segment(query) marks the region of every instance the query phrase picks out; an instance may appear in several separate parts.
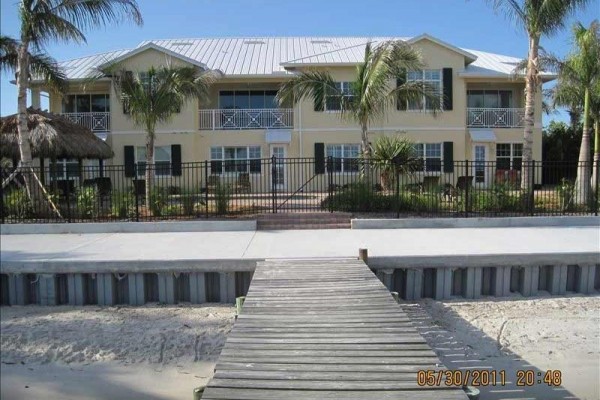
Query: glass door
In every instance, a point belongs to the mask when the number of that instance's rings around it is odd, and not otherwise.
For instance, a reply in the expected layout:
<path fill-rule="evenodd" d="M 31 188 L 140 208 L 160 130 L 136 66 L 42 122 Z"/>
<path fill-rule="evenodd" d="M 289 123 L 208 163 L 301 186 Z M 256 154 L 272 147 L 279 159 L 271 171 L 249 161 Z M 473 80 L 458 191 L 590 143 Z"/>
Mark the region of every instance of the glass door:
<path fill-rule="evenodd" d="M 275 169 L 275 173 L 273 177 L 276 190 L 284 190 L 286 187 L 285 159 L 286 155 L 286 150 L 285 146 L 281 145 L 271 145 L 271 155 L 276 157 Z"/>
<path fill-rule="evenodd" d="M 488 146 L 483 144 L 474 144 L 473 147 L 473 156 L 474 160 L 473 165 L 473 174 L 475 178 L 475 184 L 482 184 L 484 187 L 487 183 L 487 173 L 486 169 L 487 153 Z"/>

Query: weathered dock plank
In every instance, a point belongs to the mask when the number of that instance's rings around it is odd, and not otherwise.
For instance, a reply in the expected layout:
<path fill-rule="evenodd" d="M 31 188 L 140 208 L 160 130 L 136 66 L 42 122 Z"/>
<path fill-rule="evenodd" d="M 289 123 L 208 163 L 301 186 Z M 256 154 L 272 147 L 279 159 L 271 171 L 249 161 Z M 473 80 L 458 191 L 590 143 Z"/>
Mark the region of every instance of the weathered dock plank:
<path fill-rule="evenodd" d="M 409 318 L 396 304 L 389 292 L 363 262 L 356 260 L 268 260 L 257 265 L 242 312 L 228 337 L 215 369 L 215 374 L 204 393 L 202 399 L 284 399 L 291 398 L 314 399 L 467 399 L 460 388 L 436 387 L 422 387 L 417 384 L 417 371 L 427 369 L 436 370 L 444 369 L 434 352 L 412 326 Z"/>

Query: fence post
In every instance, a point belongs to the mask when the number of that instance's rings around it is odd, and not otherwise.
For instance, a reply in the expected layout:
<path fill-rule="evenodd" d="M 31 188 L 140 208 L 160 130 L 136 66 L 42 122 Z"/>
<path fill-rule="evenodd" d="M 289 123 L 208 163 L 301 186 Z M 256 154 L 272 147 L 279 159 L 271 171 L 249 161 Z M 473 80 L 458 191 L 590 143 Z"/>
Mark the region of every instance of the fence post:
<path fill-rule="evenodd" d="M 401 218 L 400 217 L 400 172 L 398 167 L 397 169 L 395 163 L 393 163 L 393 166 L 396 171 L 396 177 L 395 175 L 396 181 L 396 215 L 397 219 Z"/>
<path fill-rule="evenodd" d="M 276 165 L 277 159 L 275 155 L 274 154 L 271 158 L 271 183 L 272 205 L 272 211 L 274 214 L 277 213 L 276 198 Z"/>
<path fill-rule="evenodd" d="M 138 178 L 137 167 L 137 163 L 134 163 L 134 174 L 132 182 L 133 182 L 133 189 L 135 200 L 135 208 L 136 222 L 139 222 L 139 204 L 138 191 L 138 187 L 136 186 L 137 176 Z"/>
<path fill-rule="evenodd" d="M 593 205 L 594 203 L 594 215 L 598 217 L 598 205 L 600 201 L 599 196 L 599 178 L 600 172 L 599 174 L 600 165 L 592 160 L 592 169 L 594 173 L 595 171 L 595 185 L 594 192 L 595 192 Z"/>
<path fill-rule="evenodd" d="M 206 159 L 204 162 L 204 174 L 205 194 L 205 216 L 208 220 L 209 212 L 209 188 L 208 181 L 209 177 L 208 170 L 208 162 Z"/>
<path fill-rule="evenodd" d="M 531 183 L 529 197 L 529 208 L 530 216 L 534 216 L 535 202 L 535 169 L 536 164 L 535 160 L 531 160 Z"/>
<path fill-rule="evenodd" d="M 0 223 L 3 224 L 5 223 L 5 219 L 4 198 L 4 189 L 1 184 L 0 187 Z M 4 178 L 3 171 L 2 172 L 2 167 L 0 164 L 0 178 L 3 182 Z"/>
<path fill-rule="evenodd" d="M 467 219 L 469 215 L 470 205 L 470 195 L 469 191 L 470 187 L 470 183 L 471 183 L 468 178 L 469 176 L 469 163 L 468 159 L 466 160 L 465 161 L 465 216 Z"/>
<path fill-rule="evenodd" d="M 70 194 L 70 184 L 69 169 L 67 165 L 66 164 L 64 165 L 65 169 L 66 176 L 65 189 L 65 195 L 67 207 L 67 221 L 68 223 L 72 222 L 71 219 L 71 215 Z"/>
<path fill-rule="evenodd" d="M 327 161 L 327 168 L 328 182 L 329 210 L 330 213 L 333 213 L 334 210 L 333 201 L 334 188 L 333 183 L 333 161 L 332 156 L 328 156 Z"/>

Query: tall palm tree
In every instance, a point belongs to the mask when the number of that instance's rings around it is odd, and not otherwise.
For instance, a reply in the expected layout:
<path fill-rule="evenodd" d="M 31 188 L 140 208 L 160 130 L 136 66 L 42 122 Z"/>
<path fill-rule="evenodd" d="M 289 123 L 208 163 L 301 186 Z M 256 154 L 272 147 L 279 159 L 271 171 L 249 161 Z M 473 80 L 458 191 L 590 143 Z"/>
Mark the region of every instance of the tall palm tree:
<path fill-rule="evenodd" d="M 52 41 L 56 41 L 85 43 L 86 39 L 83 30 L 93 27 L 98 27 L 125 19 L 131 19 L 138 24 L 142 24 L 142 18 L 135 0 L 20 0 L 18 5 L 20 22 L 20 40 L 17 44 L 17 73 L 18 109 L 18 138 L 21 160 L 19 168 L 27 170 L 26 186 L 29 197 L 35 202 L 39 201 L 39 194 L 38 190 L 32 190 L 35 174 L 31 168 L 32 159 L 27 122 L 27 90 L 29 86 L 29 75 L 31 58 L 30 47 L 37 53 L 42 52 L 45 46 Z"/>
<path fill-rule="evenodd" d="M 525 166 L 532 161 L 532 151 L 535 103 L 535 95 L 540 83 L 540 67 L 539 54 L 541 37 L 554 35 L 563 28 L 566 18 L 578 8 L 587 4 L 590 0 L 488 0 L 493 6 L 495 10 L 504 12 L 507 17 L 515 21 L 517 25 L 525 30 L 528 36 L 529 46 L 526 73 L 526 93 L 524 127 L 523 162 Z M 530 191 L 533 185 L 530 168 L 523 168 L 521 184 L 521 190 Z"/>
<path fill-rule="evenodd" d="M 600 95 L 594 92 L 600 80 L 600 23 L 595 19 L 587 29 L 580 23 L 576 23 L 573 28 L 574 49 L 566 59 L 559 63 L 559 79 L 555 94 L 555 99 L 559 104 L 582 110 L 583 128 L 578 164 L 576 185 L 577 199 L 581 204 L 590 200 L 590 136 L 591 126 L 590 121 L 597 112 L 597 99 Z M 595 143 L 594 159 L 597 164 L 599 155 L 597 149 L 597 143 Z"/>
<path fill-rule="evenodd" d="M 146 132 L 146 149 L 145 190 L 147 206 L 151 198 L 152 188 L 154 177 L 154 146 L 156 127 L 159 124 L 168 122 L 186 104 L 193 99 L 204 100 L 209 97 L 209 88 L 218 76 L 214 71 L 205 71 L 199 72 L 195 67 L 173 67 L 167 66 L 142 72 L 120 71 L 112 72 L 108 69 L 106 73 L 113 76 L 114 89 L 124 108 L 135 125 L 144 128 Z"/>
<path fill-rule="evenodd" d="M 360 127 L 363 158 L 365 162 L 365 176 L 370 179 L 369 161 L 372 151 L 368 136 L 370 124 L 383 118 L 389 109 L 395 107 L 398 102 L 419 102 L 425 97 L 433 113 L 441 107 L 441 94 L 428 85 L 418 81 L 401 81 L 395 86 L 396 80 L 405 75 L 407 71 L 423 70 L 424 66 L 420 53 L 406 42 L 399 40 L 391 40 L 377 44 L 367 43 L 365 47 L 364 59 L 356 68 L 356 79 L 351 83 L 349 92 L 341 90 L 329 72 L 320 70 L 309 70 L 301 72 L 281 86 L 277 95 L 280 104 L 299 101 L 306 98 L 311 98 L 317 104 L 333 101 L 339 106 L 340 116 L 357 123 Z"/>

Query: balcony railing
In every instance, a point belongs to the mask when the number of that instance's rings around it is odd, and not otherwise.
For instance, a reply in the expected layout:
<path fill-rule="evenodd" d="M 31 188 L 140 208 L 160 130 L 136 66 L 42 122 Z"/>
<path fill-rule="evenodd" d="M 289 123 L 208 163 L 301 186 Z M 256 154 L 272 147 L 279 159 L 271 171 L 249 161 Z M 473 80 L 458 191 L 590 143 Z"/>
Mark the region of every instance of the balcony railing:
<path fill-rule="evenodd" d="M 211 109 L 199 111 L 200 119 L 200 130 L 231 130 L 254 129 L 272 129 L 293 128 L 293 109 L 281 109 Z"/>
<path fill-rule="evenodd" d="M 88 128 L 94 132 L 105 132 L 110 131 L 110 112 L 81 112 L 79 113 L 62 113 L 61 115 L 68 118 L 73 122 L 84 126 Z"/>
<path fill-rule="evenodd" d="M 523 127 L 524 123 L 524 118 L 525 112 L 523 108 L 467 108 L 467 126 L 470 127 L 495 128 L 516 128 Z"/>

